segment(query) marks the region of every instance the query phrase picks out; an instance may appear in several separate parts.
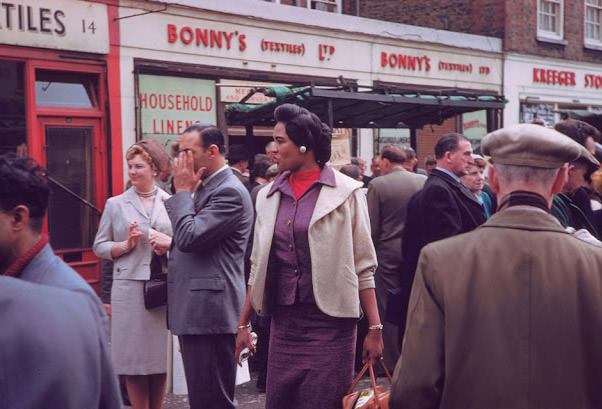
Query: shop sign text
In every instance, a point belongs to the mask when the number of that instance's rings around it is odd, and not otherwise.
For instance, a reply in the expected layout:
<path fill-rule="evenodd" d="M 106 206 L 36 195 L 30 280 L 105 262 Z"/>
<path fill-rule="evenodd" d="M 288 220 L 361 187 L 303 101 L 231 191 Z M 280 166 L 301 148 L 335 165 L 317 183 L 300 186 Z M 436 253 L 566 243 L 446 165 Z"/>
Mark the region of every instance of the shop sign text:
<path fill-rule="evenodd" d="M 15 45 L 100 53 L 107 54 L 109 50 L 108 35 L 108 19 L 106 5 L 97 3 L 91 3 L 72 0 L 46 0 L 42 2 L 31 0 L 17 0 L 0 2 L 0 43 Z"/>
<path fill-rule="evenodd" d="M 586 74 L 585 75 L 585 88 L 589 88 L 600 89 L 602 88 L 602 75 Z"/>
<path fill-rule="evenodd" d="M 225 48 L 229 50 L 234 46 L 238 45 L 238 50 L 243 51 L 247 48 L 246 41 L 246 35 L 235 31 L 225 31 L 209 29 L 195 28 L 184 26 L 178 29 L 177 25 L 167 24 L 167 37 L 169 43 L 174 43 L 179 41 L 186 45 L 193 43 L 197 46 L 200 46 L 220 49 Z"/>
<path fill-rule="evenodd" d="M 562 71 L 550 69 L 537 68 L 533 68 L 533 83 L 542 83 L 550 85 L 576 86 L 576 77 L 575 72 L 569 71 Z"/>
<path fill-rule="evenodd" d="M 197 122 L 215 124 L 216 120 L 215 97 L 215 82 L 210 80 L 139 74 L 138 78 L 139 90 L 137 101 L 140 114 L 140 119 L 142 138 L 151 137 L 159 140 L 168 146 L 170 141 L 174 140 L 190 125 Z"/>

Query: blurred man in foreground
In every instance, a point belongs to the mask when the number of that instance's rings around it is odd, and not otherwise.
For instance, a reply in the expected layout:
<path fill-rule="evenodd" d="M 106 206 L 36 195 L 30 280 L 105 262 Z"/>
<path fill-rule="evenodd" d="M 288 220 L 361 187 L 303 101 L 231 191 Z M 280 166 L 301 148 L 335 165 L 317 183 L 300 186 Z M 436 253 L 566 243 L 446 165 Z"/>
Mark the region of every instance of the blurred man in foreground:
<path fill-rule="evenodd" d="M 580 154 L 579 144 L 553 130 L 529 123 L 494 131 L 482 140 L 482 152 L 492 158 L 491 185 L 499 198 L 499 210 L 482 226 L 471 232 L 430 244 L 422 250 L 411 295 L 407 328 L 401 357 L 396 366 L 390 402 L 390 408 L 599 408 L 602 404 L 602 391 L 599 387 L 599 372 L 602 365 L 602 274 L 602 252 L 597 248 L 567 233 L 549 212 L 553 195 L 561 190 L 567 174 L 566 162 L 574 161 Z"/>

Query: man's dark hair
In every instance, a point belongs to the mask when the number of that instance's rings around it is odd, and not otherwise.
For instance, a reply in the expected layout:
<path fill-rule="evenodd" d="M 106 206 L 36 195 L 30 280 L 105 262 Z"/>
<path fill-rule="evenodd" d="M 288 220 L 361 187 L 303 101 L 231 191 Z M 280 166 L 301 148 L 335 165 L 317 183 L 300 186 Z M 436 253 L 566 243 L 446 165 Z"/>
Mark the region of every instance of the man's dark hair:
<path fill-rule="evenodd" d="M 228 165 L 233 165 L 245 161 L 249 161 L 249 155 L 246 150 L 245 146 L 241 144 L 237 144 L 233 145 L 230 145 L 226 156 L 228 161 Z"/>
<path fill-rule="evenodd" d="M 308 151 L 313 151 L 317 162 L 320 167 L 323 167 L 330 158 L 331 154 L 331 144 L 332 134 L 330 128 L 320 120 L 318 116 L 310 112 L 306 109 L 293 104 L 284 104 L 277 107 L 274 112 L 275 121 L 284 123 L 287 135 L 296 146 L 305 146 Z"/>
<path fill-rule="evenodd" d="M 183 132 L 186 133 L 195 131 L 199 133 L 201 146 L 206 150 L 213 144 L 217 146 L 221 154 L 225 154 L 225 147 L 223 134 L 221 132 L 216 126 L 208 124 L 195 123 L 187 127 Z"/>
<path fill-rule="evenodd" d="M 352 178 L 353 179 L 358 180 L 360 176 L 360 170 L 358 166 L 354 164 L 346 164 L 340 168 L 340 172 Z"/>
<path fill-rule="evenodd" d="M 587 137 L 591 136 L 593 139 L 598 140 L 600 139 L 600 132 L 596 128 L 591 125 L 587 123 L 582 121 L 569 118 L 569 119 L 559 122 L 554 125 L 555 130 L 564 134 L 568 136 L 575 141 L 581 145 L 585 145 Z"/>
<path fill-rule="evenodd" d="M 425 162 L 425 166 L 434 165 L 437 163 L 435 157 L 431 155 L 430 155 L 426 157 Z"/>
<path fill-rule="evenodd" d="M 437 160 L 443 158 L 446 152 L 455 152 L 459 148 L 459 144 L 461 140 L 468 140 L 464 135 L 457 133 L 449 133 L 444 135 L 440 138 L 435 146 L 435 157 Z"/>
<path fill-rule="evenodd" d="M 47 209 L 50 190 L 43 175 L 45 174 L 45 170 L 32 158 L 16 158 L 12 155 L 2 155 L 0 158 L 0 209 L 5 212 L 12 210 L 15 206 L 24 205 L 29 209 L 30 219 L 31 221 L 30 226 L 35 232 L 40 232 L 43 226 L 44 218 Z"/>
<path fill-rule="evenodd" d="M 392 163 L 401 164 L 407 161 L 408 157 L 404 149 L 400 146 L 391 145 L 387 145 L 382 149 L 381 154 L 381 158 L 389 160 Z"/>

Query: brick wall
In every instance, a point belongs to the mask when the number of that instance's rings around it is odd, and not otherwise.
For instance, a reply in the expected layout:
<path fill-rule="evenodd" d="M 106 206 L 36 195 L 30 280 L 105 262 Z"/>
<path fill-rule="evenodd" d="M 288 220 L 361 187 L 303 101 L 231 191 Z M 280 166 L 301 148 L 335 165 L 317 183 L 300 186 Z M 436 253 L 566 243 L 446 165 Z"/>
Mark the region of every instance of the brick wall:
<path fill-rule="evenodd" d="M 457 117 L 446 119 L 441 125 L 427 125 L 422 129 L 417 130 L 417 151 L 419 167 L 423 168 L 425 167 L 424 162 L 427 155 L 434 155 L 434 148 L 439 138 L 445 134 L 458 131 L 457 126 Z"/>
<path fill-rule="evenodd" d="M 546 56 L 557 58 L 598 63 L 602 60 L 602 51 L 584 49 L 584 2 L 580 0 L 564 0 L 564 35 L 565 45 L 555 44 L 537 40 L 537 4 L 535 0 L 506 0 L 506 12 L 513 17 L 506 20 L 506 36 L 504 40 L 504 50 L 509 51 Z"/>
<path fill-rule="evenodd" d="M 537 0 L 366 0 L 360 0 L 360 16 L 368 18 L 433 28 L 502 38 L 505 51 L 545 56 L 564 59 L 597 63 L 602 62 L 602 51 L 586 49 L 583 44 L 584 8 L 584 0 L 564 0 L 564 38 L 566 44 L 556 44 L 537 40 Z M 343 13 L 356 15 L 356 0 L 343 0 Z"/>
<path fill-rule="evenodd" d="M 459 32 L 476 33 L 499 37 L 503 37 L 503 16 L 504 8 L 503 1 L 495 0 L 449 0 L 445 1 L 437 0 L 360 0 L 360 16 L 368 18 Z M 357 9 L 357 0 L 344 0 L 342 13 L 356 15 Z"/>

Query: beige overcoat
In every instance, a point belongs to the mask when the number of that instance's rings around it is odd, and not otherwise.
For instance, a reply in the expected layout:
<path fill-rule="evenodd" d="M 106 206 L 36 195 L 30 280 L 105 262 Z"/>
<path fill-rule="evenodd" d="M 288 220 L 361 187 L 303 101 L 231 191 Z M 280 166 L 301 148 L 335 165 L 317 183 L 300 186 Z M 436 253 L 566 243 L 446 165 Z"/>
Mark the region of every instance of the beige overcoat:
<path fill-rule="evenodd" d="M 602 250 L 566 234 L 557 221 L 542 210 L 526 206 L 517 206 L 500 212 L 474 231 L 428 245 L 422 251 L 410 300 L 408 323 L 401 356 L 395 370 L 390 409 L 406 408 L 501 408 L 602 408 Z"/>

